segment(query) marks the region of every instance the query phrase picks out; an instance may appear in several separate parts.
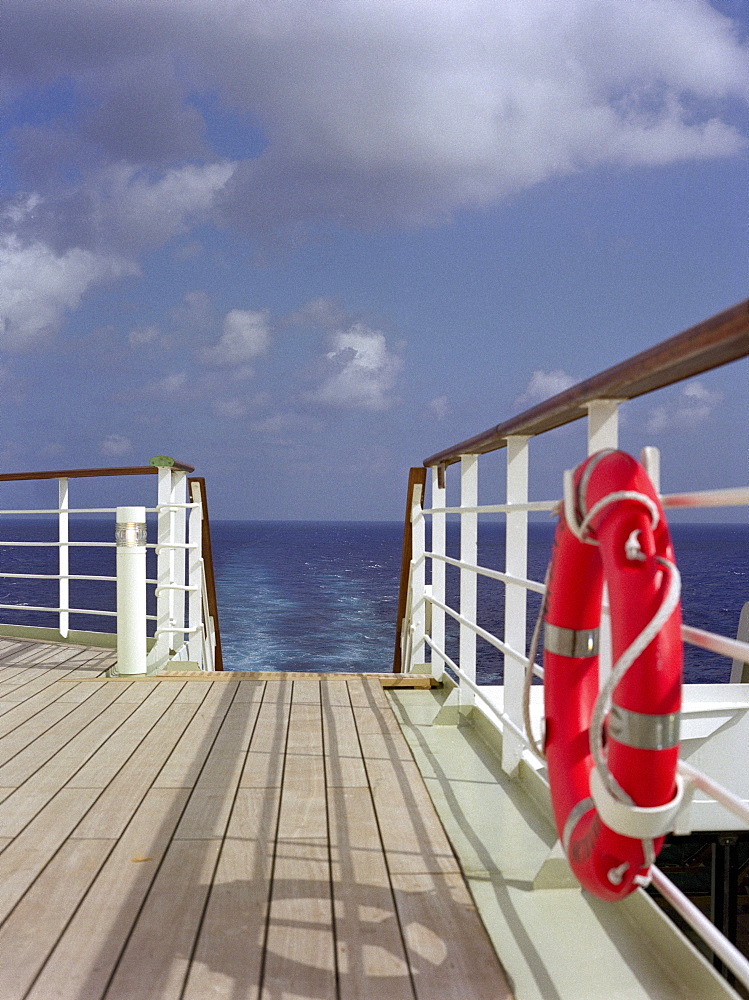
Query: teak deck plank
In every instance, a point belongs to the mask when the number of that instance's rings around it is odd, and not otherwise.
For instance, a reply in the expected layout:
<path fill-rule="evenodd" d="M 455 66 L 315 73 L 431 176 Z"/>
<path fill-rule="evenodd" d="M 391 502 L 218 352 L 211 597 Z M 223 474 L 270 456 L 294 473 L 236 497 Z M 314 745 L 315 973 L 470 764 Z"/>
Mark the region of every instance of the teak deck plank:
<path fill-rule="evenodd" d="M 315 1000 L 435 1000 L 452 996 L 473 1000 L 509 996 L 504 976 L 473 906 L 457 862 L 378 678 L 296 674 L 228 679 L 183 674 L 145 682 L 97 678 L 114 659 L 113 651 L 49 645 L 37 642 L 0 640 L 0 770 L 0 994 L 3 1000 L 200 1000 L 204 997 Z"/>
<path fill-rule="evenodd" d="M 78 904 L 95 878 L 101 865 L 112 848 L 114 842 L 106 840 L 87 840 L 65 842 L 53 859 L 24 897 L 0 930 L 0 994 L 4 1000 L 22 1000 L 35 978 L 48 952 L 52 950 Z"/>

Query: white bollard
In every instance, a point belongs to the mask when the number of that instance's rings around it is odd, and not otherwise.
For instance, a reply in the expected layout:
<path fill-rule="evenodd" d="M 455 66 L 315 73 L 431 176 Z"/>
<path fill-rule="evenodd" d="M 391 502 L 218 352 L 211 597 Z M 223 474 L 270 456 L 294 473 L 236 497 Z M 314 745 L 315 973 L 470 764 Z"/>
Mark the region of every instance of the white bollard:
<path fill-rule="evenodd" d="M 115 535 L 116 545 L 117 605 L 117 672 L 121 675 L 146 674 L 146 522 L 145 507 L 117 507 Z"/>

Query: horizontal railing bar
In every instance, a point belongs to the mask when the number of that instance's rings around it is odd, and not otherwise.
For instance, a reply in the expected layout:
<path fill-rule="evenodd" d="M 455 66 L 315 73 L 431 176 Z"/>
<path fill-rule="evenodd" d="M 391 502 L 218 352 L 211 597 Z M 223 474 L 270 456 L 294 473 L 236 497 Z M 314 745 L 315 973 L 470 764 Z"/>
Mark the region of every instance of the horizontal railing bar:
<path fill-rule="evenodd" d="M 663 507 L 672 509 L 687 508 L 710 508 L 740 506 L 749 505 L 749 488 L 736 487 L 705 491 L 700 491 L 663 495 L 660 498 Z"/>
<path fill-rule="evenodd" d="M 69 574 L 65 575 L 56 574 L 28 574 L 0 572 L 0 578 L 27 579 L 50 580 L 79 580 L 109 582 L 116 582 L 117 578 L 113 576 L 104 576 L 82 575 Z M 147 580 L 146 582 L 152 582 Z"/>
<path fill-rule="evenodd" d="M 453 465 L 463 454 L 482 454 L 505 447 L 509 436 L 534 436 L 587 416 L 587 404 L 600 399 L 626 400 L 631 399 L 731 362 L 749 354 L 749 300 L 745 300 L 719 314 L 624 361 L 572 387 L 502 423 L 425 459 L 423 466 Z"/>
<path fill-rule="evenodd" d="M 54 541 L 20 541 L 0 540 L 0 546 L 5 547 L 40 547 L 57 548 L 61 546 L 70 547 L 116 547 L 116 542 L 90 541 L 83 542 L 77 541 L 60 542 L 56 540 Z M 156 547 L 153 545 L 146 546 L 150 548 Z"/>
<path fill-rule="evenodd" d="M 683 640 L 691 645 L 711 651 L 732 659 L 736 659 L 749 664 L 749 643 L 733 639 L 683 624 L 681 632 Z"/>
<path fill-rule="evenodd" d="M 749 643 L 744 642 L 684 624 L 680 627 L 683 641 L 689 644 L 727 657 L 749 663 Z M 537 582 L 514 577 L 483 567 L 479 567 L 444 555 L 426 552 L 424 556 L 503 582 L 515 584 L 540 594 L 545 594 L 545 586 Z M 457 621 L 461 622 L 471 628 L 501 651 L 518 659 L 520 654 L 503 645 L 495 645 L 502 641 L 493 637 L 494 641 L 486 638 L 492 634 L 465 620 L 446 605 L 442 605 L 433 597 L 425 594 L 425 599 L 445 610 Z M 602 605 L 602 614 L 607 616 L 611 613 L 608 605 Z M 520 662 L 525 662 L 525 658 L 520 658 Z"/>
<path fill-rule="evenodd" d="M 202 503 L 198 502 L 186 502 L 184 503 L 167 503 L 158 505 L 151 510 L 156 513 L 172 509 L 175 510 L 188 510 L 202 506 Z"/>
<path fill-rule="evenodd" d="M 168 627 L 157 629 L 154 634 L 155 635 L 175 633 L 184 634 L 190 634 L 204 630 L 204 624 L 199 624 L 192 627 Z M 153 617 L 155 621 L 155 616 L 153 616 Z"/>
<path fill-rule="evenodd" d="M 731 971 L 745 987 L 749 987 L 749 961 L 691 901 L 676 886 L 660 869 L 653 865 L 650 869 L 653 884 L 661 894 L 693 929 L 715 954 Z"/>
<path fill-rule="evenodd" d="M 107 611 L 101 610 L 35 606 L 11 604 L 0 604 L 0 609 L 24 611 L 59 613 L 80 614 L 109 616 L 116 617 L 117 611 Z"/>
<path fill-rule="evenodd" d="M 699 770 L 696 769 L 681 759 L 678 764 L 679 772 L 692 783 L 698 787 L 716 801 L 722 805 L 738 818 L 749 825 L 749 804 Z"/>
<path fill-rule="evenodd" d="M 540 582 L 512 576 L 503 572 L 472 564 L 444 555 L 426 551 L 425 557 L 435 559 L 453 566 L 471 571 L 480 575 L 506 583 L 518 585 L 540 594 L 545 594 L 546 587 Z"/>
<path fill-rule="evenodd" d="M 487 513 L 505 513 L 517 511 L 534 511 L 538 512 L 553 511 L 561 504 L 562 500 L 553 500 L 549 501 L 535 501 L 524 503 L 490 505 L 426 508 L 421 512 L 425 515 L 444 514 Z"/>
<path fill-rule="evenodd" d="M 449 615 L 460 624 L 464 625 L 502 653 L 511 657 L 524 666 L 528 660 L 525 656 L 504 643 L 492 634 L 476 624 L 470 621 L 450 607 L 429 594 L 425 594 L 424 600 L 439 608 Z"/>
<path fill-rule="evenodd" d="M 110 513 L 116 513 L 116 508 L 83 508 L 79 509 L 67 508 L 50 508 L 48 509 L 4 509 L 0 510 L 0 516 L 5 515 L 37 515 L 41 514 L 50 515 L 57 515 L 62 513 L 69 514 Z"/>
<path fill-rule="evenodd" d="M 106 476 L 145 475 L 156 475 L 160 469 L 150 465 L 148 466 L 102 468 L 40 471 L 36 472 L 10 473 L 0 474 L 0 482 L 58 479 L 87 478 Z M 194 466 L 183 462 L 173 461 L 172 469 L 189 473 L 194 472 Z"/>
<path fill-rule="evenodd" d="M 500 711 L 476 683 L 458 667 L 452 659 L 432 641 L 430 636 L 425 635 L 425 641 L 430 647 L 458 677 L 462 679 L 466 684 L 487 706 L 503 725 L 508 725 L 520 738 L 528 746 L 526 735 L 506 713 Z"/>
<path fill-rule="evenodd" d="M 697 491 L 660 495 L 662 507 L 670 509 L 680 509 L 719 508 L 749 505 L 749 487 L 730 487 L 715 490 Z M 427 508 L 422 511 L 423 515 L 479 513 L 506 513 L 515 511 L 554 512 L 561 504 L 562 500 L 551 500 L 514 504 L 485 505 L 469 507 L 451 507 Z"/>

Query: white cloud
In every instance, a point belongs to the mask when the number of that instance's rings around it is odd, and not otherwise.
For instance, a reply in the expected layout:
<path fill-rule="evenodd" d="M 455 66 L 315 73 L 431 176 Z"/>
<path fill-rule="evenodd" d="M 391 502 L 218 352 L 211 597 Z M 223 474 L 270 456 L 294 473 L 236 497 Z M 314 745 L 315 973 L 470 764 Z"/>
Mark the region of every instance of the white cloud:
<path fill-rule="evenodd" d="M 149 343 L 153 343 L 160 335 L 159 327 L 155 325 L 148 325 L 150 326 L 132 328 L 128 336 L 128 341 L 131 347 L 138 347 Z"/>
<path fill-rule="evenodd" d="M 524 393 L 516 399 L 518 405 L 530 406 L 543 401 L 556 395 L 573 386 L 577 380 L 562 370 L 545 371 L 541 370 L 535 370 Z"/>
<path fill-rule="evenodd" d="M 170 374 L 150 383 L 147 387 L 147 391 L 155 396 L 172 395 L 182 390 L 187 382 L 187 373 L 183 371 Z"/>
<path fill-rule="evenodd" d="M 646 423 L 646 431 L 654 434 L 681 429 L 688 430 L 693 429 L 706 421 L 716 407 L 724 398 L 721 392 L 708 390 L 699 380 L 690 383 L 682 388 L 677 398 L 676 404 L 671 406 L 665 405 L 656 406 L 651 409 Z"/>
<path fill-rule="evenodd" d="M 90 0 L 84 4 L 31 4 L 26 0 L 5 0 L 0 59 L 10 89 L 59 76 L 78 82 L 91 103 L 108 102 L 92 111 L 100 156 L 108 156 L 110 209 L 133 238 L 157 240 L 180 230 L 188 213 L 207 210 L 220 195 L 226 220 L 255 229 L 259 222 L 301 221 L 317 217 L 364 224 L 439 220 L 462 206 L 483 206 L 544 180 L 601 165 L 651 165 L 732 154 L 745 146 L 741 115 L 749 93 L 749 61 L 735 24 L 704 0 L 628 0 L 623 4 L 596 0 L 416 0 L 340 0 L 311 6 L 308 0 L 180 0 L 142 0 L 137 4 Z M 130 166 L 199 159 L 200 125 L 171 66 L 175 50 L 179 52 L 180 79 L 254 123 L 263 149 L 236 169 L 227 163 L 175 168 L 153 181 Z"/>
<path fill-rule="evenodd" d="M 243 366 L 244 376 L 247 377 L 247 363 L 266 353 L 270 345 L 270 314 L 269 310 L 253 311 L 235 309 L 226 314 L 222 333 L 217 343 L 203 351 L 202 358 L 209 364 L 217 366 Z"/>
<path fill-rule="evenodd" d="M 133 450 L 133 446 L 130 440 L 123 435 L 115 434 L 111 434 L 104 439 L 101 443 L 100 448 L 101 453 L 110 457 L 120 457 L 129 453 Z"/>
<path fill-rule="evenodd" d="M 213 403 L 213 410 L 218 416 L 230 419 L 240 419 L 248 413 L 248 407 L 245 401 L 235 398 L 228 398 L 219 400 Z"/>
<path fill-rule="evenodd" d="M 330 297 L 319 297 L 307 303 L 291 315 L 290 322 L 297 325 L 306 326 L 311 326 L 324 330 L 332 330 L 344 326 L 351 318 L 343 304 L 337 299 Z"/>
<path fill-rule="evenodd" d="M 371 330 L 362 323 L 356 323 L 346 331 L 339 331 L 331 337 L 333 350 L 326 354 L 323 381 L 310 396 L 312 401 L 336 407 L 355 408 L 377 411 L 389 408 L 393 401 L 388 394 L 394 389 L 398 375 L 403 365 L 402 360 L 388 349 L 385 336 L 380 332 Z"/>
<path fill-rule="evenodd" d="M 250 431 L 255 434 L 272 440 L 278 444 L 294 444 L 300 435 L 319 430 L 322 426 L 320 422 L 314 418 L 292 412 L 282 412 L 250 423 Z"/>
<path fill-rule="evenodd" d="M 235 169 L 235 164 L 225 162 L 202 165 L 190 165 L 163 171 L 159 175 L 121 162 L 112 166 L 90 179 L 87 193 L 91 205 L 92 223 L 98 232 L 109 228 L 108 239 L 114 239 L 130 248 L 141 249 L 160 246 L 176 235 L 187 231 L 190 224 L 201 221 L 212 206 L 217 195 L 225 186 Z"/>
<path fill-rule="evenodd" d="M 425 407 L 425 411 L 427 415 L 439 421 L 444 420 L 450 411 L 448 399 L 447 395 L 440 395 L 430 400 Z"/>
<path fill-rule="evenodd" d="M 137 273 L 134 263 L 113 256 L 101 255 L 76 247 L 59 254 L 42 242 L 23 244 L 15 237 L 7 236 L 0 240 L 0 345 L 5 348 L 23 348 L 56 331 L 65 315 L 77 307 L 86 291 L 93 286 Z"/>

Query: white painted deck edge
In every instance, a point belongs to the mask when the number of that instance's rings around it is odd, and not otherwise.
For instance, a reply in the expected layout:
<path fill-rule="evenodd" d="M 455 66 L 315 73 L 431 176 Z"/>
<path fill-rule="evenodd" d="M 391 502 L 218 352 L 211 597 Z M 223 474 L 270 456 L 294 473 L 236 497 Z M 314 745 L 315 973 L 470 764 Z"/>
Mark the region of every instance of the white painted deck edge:
<path fill-rule="evenodd" d="M 395 690 L 389 695 L 439 814 L 463 867 L 474 899 L 519 1000 L 680 1000 L 719 1000 L 738 996 L 645 892 L 639 891 L 623 903 L 614 905 L 594 900 L 579 889 L 532 889 L 533 877 L 555 843 L 547 789 L 540 774 L 523 765 L 518 782 L 509 781 L 500 768 L 501 736 L 478 709 L 471 713 L 473 725 L 431 726 L 442 696 L 434 692 Z"/>

